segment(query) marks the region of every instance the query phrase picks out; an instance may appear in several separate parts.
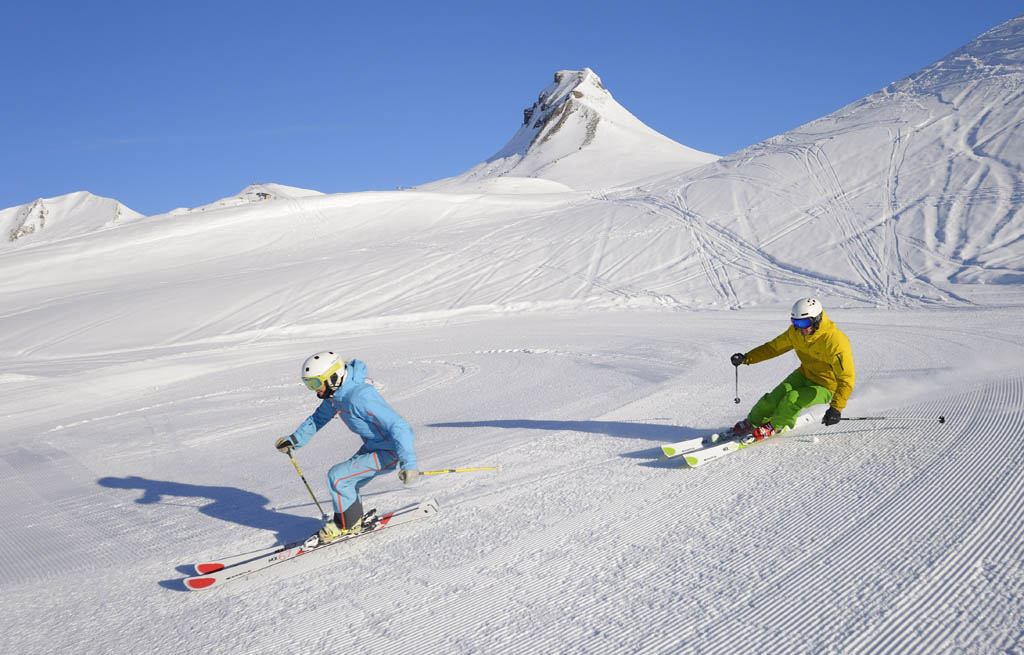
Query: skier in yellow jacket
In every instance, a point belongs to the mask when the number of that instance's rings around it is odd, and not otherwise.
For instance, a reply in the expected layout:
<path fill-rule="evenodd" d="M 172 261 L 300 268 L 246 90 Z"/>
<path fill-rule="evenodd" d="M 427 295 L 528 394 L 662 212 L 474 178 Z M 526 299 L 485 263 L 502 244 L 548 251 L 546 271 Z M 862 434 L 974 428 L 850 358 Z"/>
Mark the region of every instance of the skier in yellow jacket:
<path fill-rule="evenodd" d="M 855 384 L 855 369 L 849 340 L 827 316 L 816 298 L 803 298 L 794 303 L 791 314 L 791 326 L 776 338 L 746 353 L 735 353 L 730 359 L 734 366 L 755 364 L 795 350 L 801 365 L 773 390 L 760 398 L 750 411 L 746 419 L 737 423 L 732 431 L 738 436 L 747 438 L 743 441 L 759 440 L 793 427 L 801 410 L 814 405 L 830 403 L 821 422 L 827 426 L 838 423 Z"/>

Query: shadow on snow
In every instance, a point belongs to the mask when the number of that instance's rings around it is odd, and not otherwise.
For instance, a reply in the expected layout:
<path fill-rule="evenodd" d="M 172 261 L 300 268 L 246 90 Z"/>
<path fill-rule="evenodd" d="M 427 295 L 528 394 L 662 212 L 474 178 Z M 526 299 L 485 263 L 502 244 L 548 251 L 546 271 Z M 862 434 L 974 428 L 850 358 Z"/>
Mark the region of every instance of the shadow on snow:
<path fill-rule="evenodd" d="M 104 477 L 97 481 L 101 486 L 116 489 L 140 489 L 144 494 L 134 502 L 141 504 L 170 504 L 164 499 L 172 497 L 210 499 L 207 503 L 200 505 L 196 508 L 199 512 L 210 517 L 248 527 L 275 532 L 277 543 L 283 544 L 305 535 L 311 534 L 322 525 L 319 519 L 297 516 L 267 508 L 270 500 L 259 494 L 234 487 L 190 484 L 167 481 L 152 480 L 136 476 L 123 477 Z M 162 581 L 160 585 L 173 590 L 187 591 L 181 580 Z M 191 566 L 178 566 L 179 572 L 192 575 Z"/>
<path fill-rule="evenodd" d="M 144 494 L 134 502 L 141 504 L 171 504 L 165 499 L 174 497 L 206 499 L 210 501 L 195 507 L 200 513 L 227 522 L 276 533 L 277 544 L 283 544 L 305 535 L 310 535 L 322 525 L 318 518 L 301 517 L 267 508 L 270 500 L 259 494 L 234 487 L 190 484 L 167 481 L 152 480 L 136 476 L 122 477 L 104 477 L 97 481 L 101 486 L 116 489 L 140 489 Z M 184 585 L 179 581 L 168 581 L 161 586 L 184 590 Z M 183 566 L 177 570 L 191 575 L 191 567 Z"/>
<path fill-rule="evenodd" d="M 708 434 L 713 430 L 706 428 L 694 428 L 682 426 L 639 422 L 617 421 L 591 421 L 507 419 L 498 420 L 434 423 L 428 426 L 433 427 L 474 428 L 489 427 L 493 428 L 559 431 L 571 431 L 634 439 L 646 439 L 662 444 L 672 443 Z M 664 457 L 659 447 L 621 453 L 622 458 L 645 460 L 639 465 L 657 468 L 679 468 L 682 458 L 671 460 Z"/>
<path fill-rule="evenodd" d="M 475 428 L 488 427 L 511 429 L 522 429 L 556 431 L 572 431 L 585 433 L 602 434 L 616 437 L 651 440 L 660 443 L 672 443 L 707 433 L 708 429 L 698 429 L 674 425 L 621 421 L 589 421 L 513 419 L 433 423 L 429 427 Z"/>
<path fill-rule="evenodd" d="M 314 531 L 322 525 L 319 519 L 310 517 L 301 517 L 267 508 L 270 500 L 262 495 L 234 487 L 190 484 L 168 481 L 152 480 L 136 476 L 123 477 L 104 477 L 97 481 L 101 486 L 118 489 L 140 489 L 144 494 L 134 502 L 141 504 L 165 504 L 165 498 L 175 497 L 209 499 L 207 503 L 198 506 L 197 510 L 206 516 L 248 527 L 275 532 L 279 543 L 283 543 Z"/>

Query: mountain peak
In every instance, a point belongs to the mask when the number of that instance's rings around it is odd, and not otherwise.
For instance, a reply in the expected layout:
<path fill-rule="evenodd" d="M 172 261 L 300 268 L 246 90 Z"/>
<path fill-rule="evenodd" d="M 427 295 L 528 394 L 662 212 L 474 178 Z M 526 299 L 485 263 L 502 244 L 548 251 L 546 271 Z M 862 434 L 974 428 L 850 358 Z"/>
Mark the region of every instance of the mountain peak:
<path fill-rule="evenodd" d="M 662 135 L 641 122 L 614 99 L 597 74 L 588 67 L 578 70 L 561 70 L 555 73 L 553 82 L 541 91 L 536 102 L 523 111 L 523 121 L 515 135 L 503 148 L 484 162 L 458 176 L 420 187 L 434 190 L 474 187 L 498 177 L 540 178 L 581 190 L 619 186 L 654 175 L 683 171 L 714 161 L 718 156 L 692 149 Z"/>
<path fill-rule="evenodd" d="M 268 200 L 293 199 L 324 194 L 318 191 L 273 183 L 253 183 L 246 187 L 236 195 L 223 198 L 208 204 L 192 208 L 180 208 L 173 210 L 168 214 L 179 215 L 200 212 L 204 212 L 247 205 Z"/>
<path fill-rule="evenodd" d="M 8 246 L 25 243 L 35 243 L 84 234 L 140 219 L 144 216 L 113 199 L 96 196 L 84 190 L 50 198 L 39 198 L 31 203 L 0 210 L 0 246 Z"/>
<path fill-rule="evenodd" d="M 540 138 L 545 139 L 558 130 L 562 122 L 577 109 L 577 105 L 592 106 L 596 109 L 604 102 L 612 98 L 605 89 L 599 77 L 588 67 L 578 71 L 563 70 L 555 73 L 553 83 L 541 92 L 536 103 L 524 110 L 524 119 L 521 129 L 522 136 L 531 136 L 527 149 Z M 586 141 L 582 145 L 589 143 L 594 137 L 600 118 L 600 112 L 595 112 L 589 117 Z M 497 156 L 500 156 L 511 147 L 519 147 L 516 138 Z"/>

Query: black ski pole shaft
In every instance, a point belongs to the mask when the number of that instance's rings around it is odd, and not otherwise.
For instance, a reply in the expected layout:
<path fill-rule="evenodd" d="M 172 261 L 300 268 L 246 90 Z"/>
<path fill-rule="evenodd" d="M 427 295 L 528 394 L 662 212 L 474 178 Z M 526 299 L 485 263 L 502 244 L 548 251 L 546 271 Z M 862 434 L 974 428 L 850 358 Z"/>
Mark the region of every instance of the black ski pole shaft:
<path fill-rule="evenodd" d="M 740 400 L 738 392 L 738 371 L 739 367 L 735 365 L 735 392 L 734 403 L 739 404 Z"/>
<path fill-rule="evenodd" d="M 872 417 L 841 417 L 840 420 L 847 421 L 880 420 L 893 420 L 916 421 L 929 422 L 936 421 L 940 423 L 946 423 L 946 418 L 941 415 L 938 417 L 920 417 L 898 416 L 884 417 L 886 416 Z"/>

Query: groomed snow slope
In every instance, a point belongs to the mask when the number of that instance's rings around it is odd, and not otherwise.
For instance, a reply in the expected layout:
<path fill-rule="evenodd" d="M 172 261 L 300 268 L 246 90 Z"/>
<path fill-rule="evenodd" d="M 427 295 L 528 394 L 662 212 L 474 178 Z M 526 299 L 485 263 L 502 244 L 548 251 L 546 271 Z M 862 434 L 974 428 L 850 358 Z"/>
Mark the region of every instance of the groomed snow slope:
<path fill-rule="evenodd" d="M 3 652 L 39 653 L 80 649 L 108 653 L 250 653 L 330 651 L 355 643 L 362 652 L 636 652 L 1014 653 L 1021 648 L 1024 460 L 1021 310 L 931 311 L 836 310 L 833 316 L 854 342 L 860 381 L 846 415 L 948 416 L 948 423 L 854 422 L 770 441 L 695 470 L 659 458 L 657 446 L 724 425 L 795 365 L 788 357 L 741 371 L 742 406 L 735 406 L 730 353 L 769 338 L 785 325 L 785 309 L 759 312 L 606 312 L 458 318 L 439 325 L 362 329 L 339 337 L 313 328 L 304 336 L 227 344 L 209 340 L 182 346 L 59 359 L 3 377 L 2 514 Z M 383 393 L 413 423 L 422 468 L 502 465 L 501 472 L 434 476 L 407 490 L 391 475 L 370 484 L 366 501 L 384 510 L 430 494 L 443 508 L 437 519 L 360 540 L 342 550 L 293 561 L 219 590 L 186 593 L 180 583 L 188 563 L 265 546 L 315 530 L 317 511 L 288 460 L 273 450 L 273 440 L 294 428 L 314 404 L 295 376 L 296 359 L 327 344 L 366 360 Z M 330 426 L 296 456 L 322 500 L 326 470 L 357 447 L 340 424 Z"/>

